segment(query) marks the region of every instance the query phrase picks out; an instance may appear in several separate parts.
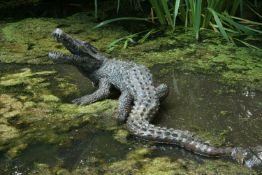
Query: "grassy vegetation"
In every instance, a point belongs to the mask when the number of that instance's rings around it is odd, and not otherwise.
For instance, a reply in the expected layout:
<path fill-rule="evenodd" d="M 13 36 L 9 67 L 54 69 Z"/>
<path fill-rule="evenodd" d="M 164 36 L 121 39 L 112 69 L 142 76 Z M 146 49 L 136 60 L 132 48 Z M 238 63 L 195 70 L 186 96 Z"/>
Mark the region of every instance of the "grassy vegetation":
<path fill-rule="evenodd" d="M 123 20 L 141 20 L 151 22 L 159 25 L 166 28 L 171 28 L 174 32 L 177 23 L 183 24 L 186 31 L 190 28 L 194 29 L 196 41 L 200 39 L 200 34 L 201 30 L 206 29 L 210 29 L 216 32 L 220 32 L 224 39 L 230 42 L 239 41 L 249 47 L 257 48 L 256 47 L 236 38 L 235 40 L 234 36 L 250 35 L 257 35 L 262 34 L 261 27 L 262 29 L 262 23 L 250 20 L 244 18 L 246 11 L 251 12 L 254 20 L 255 17 L 257 21 L 261 21 L 262 17 L 259 13 L 259 2 L 256 0 L 234 0 L 230 1 L 224 0 L 172 0 L 174 1 L 166 0 L 149 0 L 151 7 L 151 14 L 148 18 L 126 17 L 110 19 L 99 24 L 97 27 L 100 27 L 112 22 Z M 120 5 L 120 1 L 118 1 L 118 10 Z"/>
<path fill-rule="evenodd" d="M 257 1 L 241 0 L 234 0 L 230 1 L 224 0 L 208 0 L 204 1 L 200 0 L 174 0 L 172 4 L 171 1 L 165 0 L 150 0 L 151 5 L 155 13 L 158 20 L 161 25 L 167 25 L 175 29 L 176 22 L 179 20 L 184 24 L 186 30 L 189 27 L 193 27 L 197 41 L 199 38 L 199 33 L 201 28 L 210 28 L 215 31 L 219 31 L 224 38 L 228 41 L 233 42 L 233 36 L 245 34 L 248 35 L 258 34 L 262 34 L 262 31 L 258 29 L 262 27 L 262 23 L 252 21 L 242 18 L 244 14 L 244 9 L 250 9 L 254 14 L 258 16 L 262 19 L 260 14 L 255 10 L 259 7 Z"/>

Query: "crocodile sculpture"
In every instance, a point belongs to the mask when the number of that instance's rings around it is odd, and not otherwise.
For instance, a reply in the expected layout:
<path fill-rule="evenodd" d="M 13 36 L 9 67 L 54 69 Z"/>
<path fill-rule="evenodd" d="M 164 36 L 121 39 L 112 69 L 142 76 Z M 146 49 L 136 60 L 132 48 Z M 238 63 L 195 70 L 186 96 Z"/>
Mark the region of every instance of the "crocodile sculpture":
<path fill-rule="evenodd" d="M 246 149 L 239 147 L 215 147 L 201 141 L 187 131 L 177 130 L 171 128 L 159 127 L 149 123 L 150 122 L 158 110 L 161 98 L 164 98 L 168 93 L 168 89 L 166 85 L 162 84 L 157 87 L 154 87 L 152 81 L 152 76 L 149 70 L 144 66 L 129 62 L 112 59 L 109 59 L 95 48 L 87 42 L 81 41 L 73 38 L 60 29 L 56 29 L 52 34 L 57 41 L 62 43 L 71 53 L 69 56 L 58 52 L 50 52 L 49 57 L 56 62 L 70 64 L 74 65 L 96 85 L 98 86 L 98 90 L 93 93 L 74 100 L 72 102 L 79 105 L 86 105 L 106 98 L 109 96 L 111 88 L 119 89 L 121 93 L 119 100 L 118 114 L 117 118 L 120 123 L 126 122 L 129 133 L 147 140 L 152 140 L 161 143 L 173 144 L 197 154 L 209 157 L 230 157 L 247 166 L 260 165 L 262 157 L 262 147 L 260 146 L 253 149 Z M 257 152 L 257 154 L 253 154 L 253 150 Z M 131 106 L 132 108 L 130 113 Z"/>

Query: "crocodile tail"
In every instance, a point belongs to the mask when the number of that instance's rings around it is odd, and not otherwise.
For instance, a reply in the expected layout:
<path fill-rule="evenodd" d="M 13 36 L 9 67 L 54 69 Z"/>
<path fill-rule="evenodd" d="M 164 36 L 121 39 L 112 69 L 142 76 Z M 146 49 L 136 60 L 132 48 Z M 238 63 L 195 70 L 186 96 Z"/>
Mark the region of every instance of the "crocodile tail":
<path fill-rule="evenodd" d="M 162 143 L 173 144 L 183 148 L 196 154 L 201 155 L 208 157 L 215 157 L 230 156 L 233 150 L 233 148 L 229 147 L 215 147 L 208 144 L 202 142 L 187 131 L 177 130 L 171 128 L 159 127 L 148 123 L 150 122 L 139 120 L 141 121 L 135 120 L 134 122 L 131 118 L 127 120 L 127 125 L 129 130 L 132 134 L 147 140 L 157 141 L 155 142 Z"/>
<path fill-rule="evenodd" d="M 189 131 L 177 130 L 170 128 L 156 126 L 149 123 L 152 116 L 157 112 L 158 106 L 158 102 L 151 99 L 152 103 L 147 103 L 150 101 L 137 100 L 127 121 L 127 126 L 130 132 L 134 135 L 142 138 L 146 140 L 151 140 L 159 143 L 172 144 L 176 145 L 194 153 L 200 155 L 207 157 L 227 157 L 231 158 L 241 164 L 243 164 L 248 167 L 261 166 L 262 164 L 262 145 L 251 149 L 247 149 L 239 147 L 215 147 L 203 142 L 197 138 L 194 137 Z"/>
<path fill-rule="evenodd" d="M 144 139 L 148 140 L 152 140 L 157 142 L 162 143 L 174 144 L 200 155 L 203 155 L 209 157 L 213 157 L 230 156 L 234 148 L 228 147 L 215 147 L 203 142 L 196 138 L 188 131 L 176 130 L 172 128 L 159 127 L 149 123 L 148 119 L 156 113 L 156 109 L 158 109 L 158 102 L 151 97 L 151 104 L 144 100 L 139 100 L 135 101 L 135 104 L 128 119 L 127 124 L 129 131 L 133 134 Z"/>
<path fill-rule="evenodd" d="M 152 77 L 148 70 L 144 67 L 140 66 L 136 66 L 131 69 L 124 76 L 124 80 L 128 87 L 131 93 L 134 98 L 134 105 L 129 117 L 128 116 L 127 124 L 128 130 L 134 135 L 142 138 L 146 140 L 151 140 L 160 143 L 174 144 L 194 153 L 208 157 L 230 157 L 238 161 L 238 157 L 235 155 L 244 154 L 246 152 L 242 149 L 238 149 L 230 147 L 215 147 L 203 142 L 195 137 L 188 131 L 176 130 L 172 128 L 159 127 L 152 124 L 150 124 L 151 119 L 153 118 L 159 107 L 159 100 L 156 93 L 156 90 L 152 84 Z"/>

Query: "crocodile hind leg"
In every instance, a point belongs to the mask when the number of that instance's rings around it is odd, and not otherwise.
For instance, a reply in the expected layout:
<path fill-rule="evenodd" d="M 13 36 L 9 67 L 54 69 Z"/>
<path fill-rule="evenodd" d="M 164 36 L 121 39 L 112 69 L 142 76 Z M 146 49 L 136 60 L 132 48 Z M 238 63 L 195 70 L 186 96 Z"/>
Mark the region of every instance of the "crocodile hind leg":
<path fill-rule="evenodd" d="M 117 121 L 120 123 L 124 123 L 128 116 L 130 111 L 133 99 L 130 93 L 126 91 L 125 91 L 123 92 L 122 92 L 119 98 L 119 103 L 118 112 Z"/>
<path fill-rule="evenodd" d="M 99 87 L 94 93 L 86 95 L 80 98 L 74 99 L 72 102 L 75 104 L 81 105 L 90 104 L 100 100 L 104 99 L 108 97 L 110 93 L 110 88 L 111 86 L 107 79 L 101 79 L 99 82 Z"/>
<path fill-rule="evenodd" d="M 160 84 L 157 88 L 156 86 L 156 92 L 157 96 L 160 100 L 161 101 L 162 101 L 167 97 L 168 93 L 168 86 L 167 85 L 163 83 L 164 84 Z"/>

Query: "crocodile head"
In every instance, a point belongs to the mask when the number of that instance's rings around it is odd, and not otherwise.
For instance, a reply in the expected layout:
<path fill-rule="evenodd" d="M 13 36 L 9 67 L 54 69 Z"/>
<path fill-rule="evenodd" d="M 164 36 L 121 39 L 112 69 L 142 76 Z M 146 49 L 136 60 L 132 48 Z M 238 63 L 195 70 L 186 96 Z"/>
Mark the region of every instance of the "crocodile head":
<path fill-rule="evenodd" d="M 69 50 L 71 54 L 69 55 L 57 52 L 49 52 L 48 56 L 55 62 L 73 64 L 77 66 L 77 67 L 86 72 L 94 70 L 100 67 L 103 62 L 106 58 L 97 51 L 97 49 L 92 46 L 88 43 L 77 39 L 72 38 L 71 36 L 61 30 L 62 29 L 56 28 L 52 34 L 52 35 L 57 41 L 63 44 L 63 46 Z"/>
<path fill-rule="evenodd" d="M 69 35 L 61 30 L 61 29 L 58 28 L 53 31 L 52 35 L 56 40 L 64 45 L 72 54 L 82 56 L 86 56 L 88 54 L 88 50 L 86 48 L 86 42 L 81 41 L 76 39 L 74 39 Z"/>

